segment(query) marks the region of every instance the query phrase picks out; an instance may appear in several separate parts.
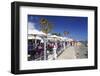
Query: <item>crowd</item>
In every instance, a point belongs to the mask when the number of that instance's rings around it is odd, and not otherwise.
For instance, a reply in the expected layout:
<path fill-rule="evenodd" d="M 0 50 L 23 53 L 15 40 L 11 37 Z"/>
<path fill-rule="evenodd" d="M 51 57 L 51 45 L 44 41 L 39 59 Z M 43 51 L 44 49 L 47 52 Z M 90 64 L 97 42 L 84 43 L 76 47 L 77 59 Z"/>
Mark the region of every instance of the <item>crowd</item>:
<path fill-rule="evenodd" d="M 44 44 L 45 43 L 41 42 L 41 40 L 37 40 L 36 44 L 32 39 L 30 40 L 28 40 L 28 59 L 29 61 L 34 60 L 44 60 Z M 70 42 L 66 42 L 56 41 L 57 42 L 52 41 L 48 41 L 46 44 L 46 60 L 48 60 L 48 56 L 51 55 L 53 55 L 53 59 L 55 60 L 59 54 L 63 51 L 64 51 L 64 47 L 69 46 L 74 46 L 75 44 L 75 42 L 74 41 Z M 64 46 L 64 44 L 65 44 L 65 45 Z"/>

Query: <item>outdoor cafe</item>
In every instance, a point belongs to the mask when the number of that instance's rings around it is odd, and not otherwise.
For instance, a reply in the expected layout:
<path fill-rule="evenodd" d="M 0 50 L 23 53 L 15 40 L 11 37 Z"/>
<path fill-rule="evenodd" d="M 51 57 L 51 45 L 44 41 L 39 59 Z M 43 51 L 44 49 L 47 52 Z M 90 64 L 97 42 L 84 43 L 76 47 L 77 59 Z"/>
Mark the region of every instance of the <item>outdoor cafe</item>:
<path fill-rule="evenodd" d="M 41 31 L 35 30 L 29 30 L 28 33 L 28 61 L 37 60 L 56 60 L 59 55 L 66 49 L 66 47 L 73 45 L 73 41 L 75 40 L 65 37 L 64 37 L 48 34 L 50 35 L 47 35 Z"/>

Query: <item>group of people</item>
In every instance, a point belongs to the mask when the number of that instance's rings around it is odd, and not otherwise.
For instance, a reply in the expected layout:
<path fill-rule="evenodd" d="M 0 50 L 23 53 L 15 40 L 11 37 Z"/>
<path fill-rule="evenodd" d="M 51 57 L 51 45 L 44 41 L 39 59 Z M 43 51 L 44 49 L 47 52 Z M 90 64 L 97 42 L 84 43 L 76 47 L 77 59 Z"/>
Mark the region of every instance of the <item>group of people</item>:
<path fill-rule="evenodd" d="M 75 44 L 74 40 L 73 42 L 64 42 L 66 43 L 62 42 L 57 41 L 59 42 L 50 42 L 50 41 L 46 43 L 46 59 L 48 59 L 48 57 L 51 53 L 53 56 L 54 61 L 56 58 L 57 60 L 57 55 L 58 55 L 60 51 L 64 50 L 64 47 L 69 46 L 67 45 L 72 46 L 76 45 Z M 43 43 L 40 41 L 39 41 L 36 43 L 32 42 L 32 40 L 31 40 L 29 41 L 28 42 L 28 55 L 30 55 L 28 59 L 29 60 L 34 60 L 38 59 L 43 60 L 44 58 L 43 59 L 44 55 L 44 43 Z M 64 44 L 65 44 L 65 45 L 64 46 Z"/>
<path fill-rule="evenodd" d="M 44 53 L 44 43 L 41 43 L 41 41 L 39 41 L 36 43 L 32 42 L 32 40 L 30 41 L 28 41 L 28 55 L 30 55 L 28 60 L 33 60 L 41 58 L 40 59 L 42 60 L 44 56 L 43 57 Z M 48 42 L 46 45 L 46 49 L 47 55 L 46 53 L 47 57 L 46 55 L 47 59 L 48 59 L 48 55 L 53 54 L 54 55 L 54 59 L 56 59 L 57 55 L 57 52 L 60 51 L 63 46 L 61 43 L 56 43 L 58 42 L 54 43 L 56 42 Z"/>
<path fill-rule="evenodd" d="M 50 42 L 47 44 L 47 48 L 48 54 L 52 54 L 53 56 L 54 61 L 56 59 L 58 54 L 60 53 L 58 52 L 63 51 L 60 49 L 63 49 L 63 44 L 59 42 Z"/>
<path fill-rule="evenodd" d="M 28 41 L 28 55 L 30 55 L 29 59 L 27 60 L 34 60 L 40 57 L 40 55 L 42 59 L 44 48 L 43 49 L 44 45 L 44 44 L 39 42 L 37 43 L 36 44 L 31 41 Z"/>

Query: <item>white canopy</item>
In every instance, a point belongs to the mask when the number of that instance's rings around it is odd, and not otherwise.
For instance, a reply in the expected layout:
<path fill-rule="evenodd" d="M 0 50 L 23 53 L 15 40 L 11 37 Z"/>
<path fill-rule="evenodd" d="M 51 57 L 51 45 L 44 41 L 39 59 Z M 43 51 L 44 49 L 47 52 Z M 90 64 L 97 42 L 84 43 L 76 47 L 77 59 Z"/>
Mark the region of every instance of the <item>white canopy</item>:
<path fill-rule="evenodd" d="M 63 37 L 58 37 L 63 41 L 65 38 Z"/>
<path fill-rule="evenodd" d="M 50 40 L 58 40 L 59 38 L 59 36 L 53 35 L 48 35 L 47 39 L 48 38 Z"/>
<path fill-rule="evenodd" d="M 58 37 L 63 41 L 74 41 L 72 38 L 64 37 Z"/>
<path fill-rule="evenodd" d="M 71 38 L 69 38 L 68 41 L 75 41 Z"/>
<path fill-rule="evenodd" d="M 41 31 L 39 31 L 35 29 L 31 30 L 33 29 L 29 29 L 28 32 L 28 34 L 37 35 L 42 36 L 47 35 Z"/>
<path fill-rule="evenodd" d="M 49 35 L 48 38 L 60 38 L 58 36 L 54 35 Z"/>
<path fill-rule="evenodd" d="M 28 39 L 37 39 L 42 40 L 42 38 L 38 36 L 34 37 L 36 36 L 28 35 Z"/>

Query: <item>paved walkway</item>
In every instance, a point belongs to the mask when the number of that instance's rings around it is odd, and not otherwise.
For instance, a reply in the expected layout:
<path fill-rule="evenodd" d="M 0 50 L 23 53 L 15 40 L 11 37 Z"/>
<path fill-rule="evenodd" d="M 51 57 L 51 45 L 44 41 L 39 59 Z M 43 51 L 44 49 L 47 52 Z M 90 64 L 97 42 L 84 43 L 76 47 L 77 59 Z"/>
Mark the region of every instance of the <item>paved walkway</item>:
<path fill-rule="evenodd" d="M 88 51 L 87 47 L 83 46 L 78 47 L 72 46 L 68 47 L 67 46 L 64 52 L 63 50 L 63 53 L 57 58 L 60 59 L 77 59 L 88 58 Z"/>
<path fill-rule="evenodd" d="M 57 58 L 59 59 L 76 59 L 76 57 L 75 48 L 73 47 L 69 47 L 67 48 L 66 48 L 64 52 Z"/>

